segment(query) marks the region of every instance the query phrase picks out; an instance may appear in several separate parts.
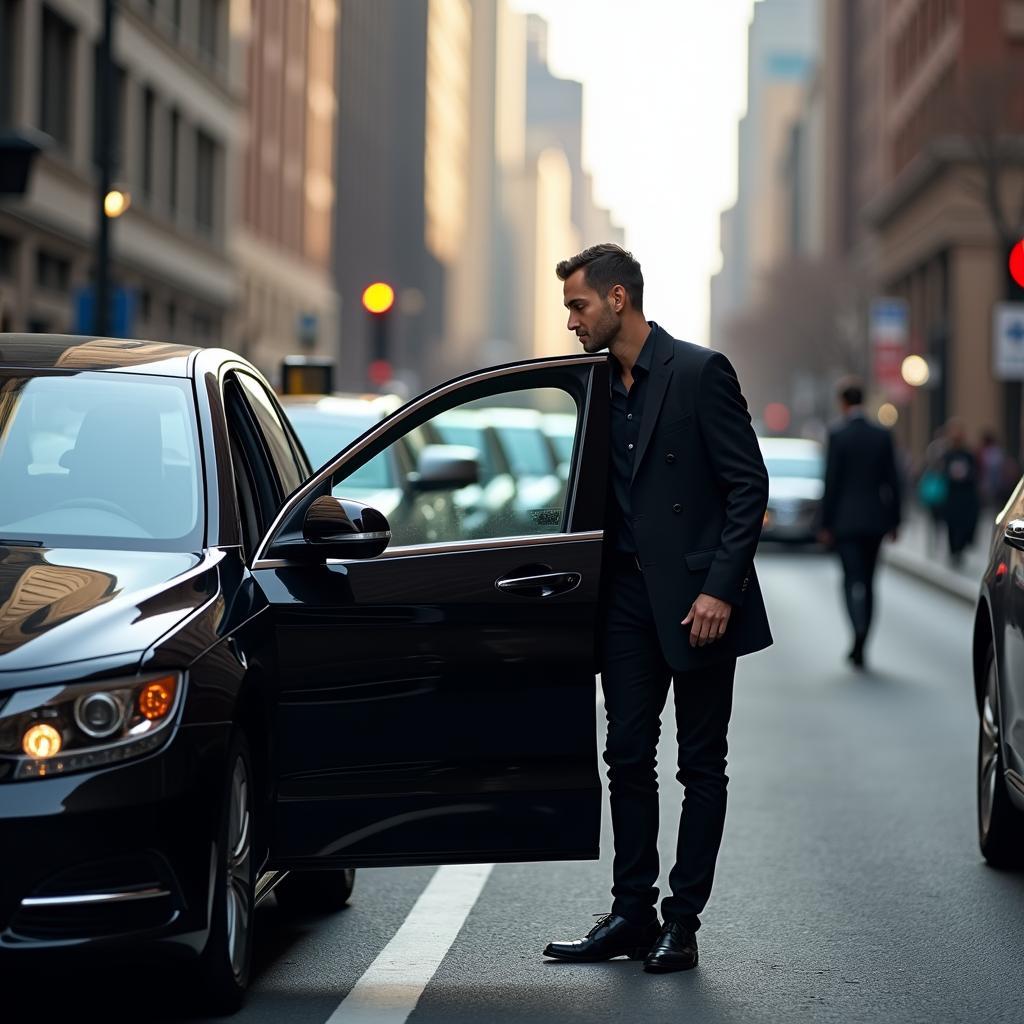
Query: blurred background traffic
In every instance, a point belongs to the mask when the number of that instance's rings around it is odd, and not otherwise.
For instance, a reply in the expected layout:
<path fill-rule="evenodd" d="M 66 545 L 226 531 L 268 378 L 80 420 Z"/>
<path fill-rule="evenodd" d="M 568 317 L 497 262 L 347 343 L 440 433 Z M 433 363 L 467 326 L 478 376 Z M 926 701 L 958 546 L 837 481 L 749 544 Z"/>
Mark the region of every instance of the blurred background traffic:
<path fill-rule="evenodd" d="M 94 333 L 229 347 L 248 357 L 283 391 L 381 392 L 403 398 L 463 371 L 508 360 L 573 351 L 553 264 L 586 245 L 612 240 L 633 247 L 648 277 L 647 312 L 674 333 L 721 349 L 735 362 L 761 436 L 821 441 L 833 414 L 835 380 L 853 371 L 868 382 L 868 410 L 895 431 L 905 470 L 925 511 L 947 504 L 948 484 L 922 483 L 954 443 L 974 455 L 972 486 L 979 508 L 1000 506 L 1019 475 L 1024 367 L 1024 291 L 1010 272 L 1011 253 L 1024 236 L 1024 0 L 744 0 L 712 5 L 511 0 L 0 0 L 0 326 L 4 331 Z M 807 537 L 821 454 L 809 444 L 775 450 L 781 480 L 766 529 L 785 539 Z M 492 415 L 449 432 L 490 431 L 492 465 L 502 452 Z M 555 473 L 557 436 L 550 418 L 543 442 Z M 363 421 L 376 404 L 358 412 L 334 406 L 330 415 Z"/>

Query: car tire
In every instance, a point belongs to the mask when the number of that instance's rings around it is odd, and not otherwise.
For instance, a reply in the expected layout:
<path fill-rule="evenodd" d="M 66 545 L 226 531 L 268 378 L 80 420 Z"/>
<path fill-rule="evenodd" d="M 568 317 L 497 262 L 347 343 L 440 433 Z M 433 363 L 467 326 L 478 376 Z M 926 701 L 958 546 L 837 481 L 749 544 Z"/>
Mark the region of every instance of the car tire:
<path fill-rule="evenodd" d="M 998 674 L 993 650 L 990 648 L 986 656 L 983 697 L 980 715 L 977 772 L 978 837 L 982 855 L 991 866 L 1003 869 L 1019 869 L 1024 866 L 1024 815 L 1012 804 L 1004 775 L 999 705 Z"/>
<path fill-rule="evenodd" d="M 291 872 L 274 890 L 278 904 L 285 912 L 299 914 L 336 912 L 344 908 L 350 899 L 355 881 L 355 869 L 346 868 L 333 870 L 299 871 Z"/>
<path fill-rule="evenodd" d="M 257 855 L 254 844 L 256 834 L 254 776 L 249 746 L 243 733 L 237 732 L 231 740 L 226 761 L 224 788 L 216 848 L 217 861 L 208 940 L 198 964 L 197 973 L 205 1010 L 217 1014 L 230 1014 L 240 1009 L 249 980 L 253 946 L 256 867 Z"/>

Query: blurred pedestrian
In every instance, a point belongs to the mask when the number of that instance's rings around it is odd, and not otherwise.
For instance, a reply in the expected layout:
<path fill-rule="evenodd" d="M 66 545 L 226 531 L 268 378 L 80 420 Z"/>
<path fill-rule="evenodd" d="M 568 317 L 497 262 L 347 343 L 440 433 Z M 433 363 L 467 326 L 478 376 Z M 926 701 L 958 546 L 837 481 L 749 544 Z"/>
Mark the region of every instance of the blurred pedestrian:
<path fill-rule="evenodd" d="M 941 536 L 945 531 L 944 511 L 947 489 L 943 460 L 947 445 L 944 430 L 940 427 L 934 433 L 931 441 L 926 449 L 920 471 L 917 476 L 917 497 L 928 518 L 928 548 L 933 553 L 937 552 Z"/>
<path fill-rule="evenodd" d="M 945 426 L 946 447 L 942 457 L 942 464 L 946 485 L 946 496 L 943 508 L 943 516 L 947 526 L 950 562 L 955 568 L 962 564 L 964 551 L 974 540 L 980 509 L 978 464 L 974 454 L 968 446 L 966 430 L 963 421 L 958 418 L 951 418 Z"/>
<path fill-rule="evenodd" d="M 863 386 L 856 378 L 847 378 L 840 382 L 837 393 L 843 421 L 829 432 L 820 540 L 837 551 L 842 565 L 845 602 L 853 631 L 853 644 L 847 658 L 857 668 L 864 668 L 865 650 L 874 610 L 874 576 L 881 544 L 887 534 L 895 540 L 900 522 L 901 485 L 889 430 L 868 421 L 863 409 Z"/>
<path fill-rule="evenodd" d="M 992 513 L 992 519 L 1006 502 L 1016 483 L 1019 474 L 1016 463 L 999 442 L 995 432 L 987 428 L 983 433 L 977 456 L 979 483 L 979 495 L 982 508 Z"/>
<path fill-rule="evenodd" d="M 612 908 L 581 940 L 549 943 L 545 956 L 579 962 L 603 961 L 622 955 L 644 960 L 644 969 L 657 973 L 696 967 L 699 919 L 710 894 L 725 819 L 727 735 L 737 657 L 768 647 L 772 638 L 753 563 L 768 497 L 768 476 L 735 372 L 723 354 L 675 339 L 643 315 L 643 278 L 639 263 L 620 246 L 603 243 L 557 265 L 569 324 L 588 354 L 608 350 L 610 413 L 609 514 L 602 591 L 601 653 L 614 850 Z M 674 693 L 679 782 L 686 788 L 668 894 L 661 904 L 664 926 L 657 918 L 659 802 L 656 761 L 661 715 L 671 682 Z"/>

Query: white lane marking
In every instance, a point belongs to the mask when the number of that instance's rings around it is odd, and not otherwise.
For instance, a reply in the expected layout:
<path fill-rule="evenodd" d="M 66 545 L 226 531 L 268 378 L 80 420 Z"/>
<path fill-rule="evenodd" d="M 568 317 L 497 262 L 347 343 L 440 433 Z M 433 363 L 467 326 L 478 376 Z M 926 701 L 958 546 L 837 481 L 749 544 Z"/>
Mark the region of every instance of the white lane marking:
<path fill-rule="evenodd" d="M 404 1024 L 457 936 L 480 894 L 493 868 L 494 864 L 441 866 L 435 873 L 399 929 L 329 1018 L 326 1024 Z"/>

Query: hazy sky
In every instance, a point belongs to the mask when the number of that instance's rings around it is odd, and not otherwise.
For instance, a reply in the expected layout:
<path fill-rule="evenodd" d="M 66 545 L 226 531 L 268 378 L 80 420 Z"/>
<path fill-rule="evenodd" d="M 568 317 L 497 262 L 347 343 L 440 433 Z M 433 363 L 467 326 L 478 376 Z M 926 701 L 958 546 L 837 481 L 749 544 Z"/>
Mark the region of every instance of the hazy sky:
<path fill-rule="evenodd" d="M 627 245 L 642 263 L 645 280 L 645 312 L 677 337 L 707 344 L 709 276 L 719 266 L 718 215 L 735 198 L 737 121 L 745 109 L 747 29 L 755 0 L 546 0 L 510 0 L 514 10 L 537 12 L 549 21 L 549 64 L 555 74 L 584 82 L 584 164 L 593 172 L 598 202 L 611 208 L 617 222 L 625 226 Z"/>

